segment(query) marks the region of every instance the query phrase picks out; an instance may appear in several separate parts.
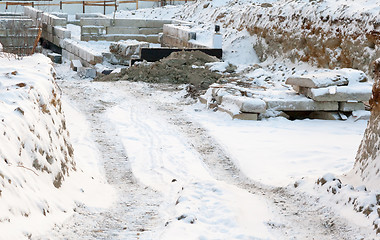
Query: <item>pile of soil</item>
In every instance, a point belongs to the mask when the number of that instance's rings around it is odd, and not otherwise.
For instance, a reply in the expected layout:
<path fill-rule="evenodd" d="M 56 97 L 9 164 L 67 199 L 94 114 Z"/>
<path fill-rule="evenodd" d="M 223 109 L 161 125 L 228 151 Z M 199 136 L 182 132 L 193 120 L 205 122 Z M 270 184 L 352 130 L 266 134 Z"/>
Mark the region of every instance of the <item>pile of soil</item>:
<path fill-rule="evenodd" d="M 122 80 L 131 81 L 140 81 L 152 83 L 189 84 L 188 89 L 190 97 L 196 97 L 200 95 L 202 91 L 207 89 L 211 84 L 216 82 L 221 78 L 221 74 L 211 71 L 205 67 L 205 63 L 220 61 L 215 57 L 211 56 L 199 51 L 192 51 L 188 52 L 182 51 L 180 52 L 174 52 L 168 57 L 153 63 L 141 63 L 122 70 L 120 73 L 113 73 L 109 75 L 96 77 L 95 81 L 118 81 Z"/>

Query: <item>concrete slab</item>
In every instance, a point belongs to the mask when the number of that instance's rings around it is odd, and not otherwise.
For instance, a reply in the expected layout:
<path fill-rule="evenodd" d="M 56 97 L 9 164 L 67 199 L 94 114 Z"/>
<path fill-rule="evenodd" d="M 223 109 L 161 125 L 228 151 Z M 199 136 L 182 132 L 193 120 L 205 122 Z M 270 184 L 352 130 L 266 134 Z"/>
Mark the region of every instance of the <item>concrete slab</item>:
<path fill-rule="evenodd" d="M 139 28 L 139 32 L 137 33 L 142 34 L 149 35 L 154 34 L 158 34 L 163 32 L 163 28 L 162 27 L 160 28 Z"/>
<path fill-rule="evenodd" d="M 125 57 L 130 58 L 134 55 L 137 55 L 137 57 L 140 53 L 140 49 L 143 48 L 147 48 L 149 47 L 149 43 L 147 42 L 142 42 L 124 41 L 120 41 L 122 42 L 112 43 L 111 42 L 110 48 L 110 52 L 115 53 L 119 55 L 121 55 Z"/>
<path fill-rule="evenodd" d="M 107 27 L 106 32 L 108 34 L 141 34 L 139 30 L 139 28 L 135 27 L 118 27 L 110 26 L 112 27 Z"/>
<path fill-rule="evenodd" d="M 327 88 L 315 88 L 297 87 L 293 87 L 297 92 L 306 96 L 316 101 L 337 101 L 342 102 L 353 101 L 364 102 L 369 100 L 372 94 L 372 88 L 370 84 L 362 83 L 364 84 L 359 84 L 352 86 L 335 86 Z"/>
<path fill-rule="evenodd" d="M 102 26 L 107 27 L 111 26 L 111 20 L 113 19 L 107 18 L 81 18 L 80 21 L 80 26 Z"/>
<path fill-rule="evenodd" d="M 340 76 L 335 76 L 335 78 L 333 79 L 327 79 L 324 81 L 317 81 L 320 80 L 316 78 L 298 77 L 291 77 L 286 80 L 285 84 L 299 86 L 303 87 L 316 88 L 334 86 L 343 86 L 348 85 L 349 82 L 347 78 L 344 78 Z"/>
<path fill-rule="evenodd" d="M 263 100 L 240 96 L 228 95 L 224 95 L 221 100 L 221 104 L 224 105 L 234 105 L 243 113 L 265 113 L 266 111 L 266 104 Z"/>
<path fill-rule="evenodd" d="M 106 34 L 106 27 L 102 26 L 82 26 L 81 29 L 81 34 L 83 35 L 88 34 L 95 35 L 99 35 Z"/>
<path fill-rule="evenodd" d="M 363 102 L 339 102 L 339 111 L 346 112 L 350 112 L 360 110 L 365 110 L 365 106 Z"/>
<path fill-rule="evenodd" d="M 104 36 L 107 41 L 117 41 L 115 42 L 122 40 L 132 40 L 143 41 L 147 41 L 147 37 L 146 35 L 138 34 L 108 34 Z"/>
<path fill-rule="evenodd" d="M 267 109 L 271 109 L 279 111 L 337 111 L 339 110 L 339 106 L 338 102 L 318 102 L 311 100 L 313 99 L 304 98 L 295 100 L 287 99 L 273 99 L 266 98 L 262 99 L 267 103 Z"/>
<path fill-rule="evenodd" d="M 34 23 L 32 19 L 0 19 L 0 29 L 10 29 L 14 28 L 25 29 L 30 28 L 34 26 Z"/>

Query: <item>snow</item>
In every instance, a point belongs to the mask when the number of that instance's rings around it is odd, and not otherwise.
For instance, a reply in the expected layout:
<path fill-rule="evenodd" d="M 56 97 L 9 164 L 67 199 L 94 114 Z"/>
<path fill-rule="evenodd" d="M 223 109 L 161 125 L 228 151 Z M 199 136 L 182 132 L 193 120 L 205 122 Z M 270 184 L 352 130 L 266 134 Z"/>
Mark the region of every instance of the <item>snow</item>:
<path fill-rule="evenodd" d="M 101 120 L 115 127 L 114 142 L 120 141 L 127 155 L 133 177 L 143 186 L 158 192 L 164 199 L 159 208 L 160 215 L 165 221 L 148 233 L 141 235 L 141 239 L 242 239 L 271 239 L 298 238 L 294 231 L 290 236 L 275 230 L 271 226 L 281 227 L 287 224 L 288 215 L 295 215 L 292 209 L 282 212 L 273 204 L 273 193 L 277 186 L 301 196 L 305 193 L 316 197 L 304 200 L 309 205 L 315 204 L 314 199 L 351 223 L 365 230 L 356 233 L 373 239 L 372 222 L 378 223 L 376 191 L 368 191 L 354 175 L 343 177 L 353 166 L 355 156 L 367 122 L 360 117 L 368 116 L 368 112 L 357 111 L 346 121 L 297 120 L 292 121 L 279 117 L 258 121 L 231 120 L 226 114 L 209 110 L 199 104 L 190 104 L 182 98 L 183 92 L 175 93 L 153 89 L 148 84 L 136 83 L 117 83 L 77 82 L 73 81 L 72 85 L 83 85 L 96 91 L 104 90 L 102 100 L 112 102 Z M 73 209 L 82 203 L 91 211 L 101 208 L 110 208 L 122 193 L 108 184 L 103 167 L 104 162 L 87 118 L 67 97 L 63 97 L 63 113 L 39 119 L 35 110 L 40 108 L 38 101 L 43 105 L 51 102 L 52 93 L 59 93 L 50 61 L 40 55 L 18 60 L 1 58 L 0 103 L 0 117 L 6 119 L 1 124 L 7 134 L 0 134 L 0 174 L 0 226 L 1 238 L 9 239 L 43 235 L 56 224 L 60 224 L 73 215 Z M 197 42 L 209 45 L 212 37 L 209 33 L 215 22 L 230 27 L 222 29 L 223 39 L 224 62 L 206 64 L 211 70 L 223 72 L 233 64 L 242 76 L 242 81 L 256 88 L 247 91 L 247 95 L 256 95 L 266 99 L 305 100 L 283 83 L 287 77 L 295 75 L 306 77 L 315 73 L 316 68 L 298 63 L 292 64 L 281 59 L 269 59 L 261 63 L 253 47 L 258 40 L 247 31 L 238 29 L 244 14 L 254 16 L 264 11 L 257 7 L 265 3 L 272 3 L 274 13 L 288 17 L 295 13 L 309 16 L 312 21 L 319 14 L 337 19 L 347 17 L 359 19 L 378 18 L 379 0 L 355 1 L 337 1 L 327 0 L 318 4 L 308 1 L 229 1 L 221 0 L 174 6 L 116 13 L 117 17 L 164 19 L 177 18 L 192 20 L 202 27 Z M 164 112 L 158 108 L 164 108 L 171 104 L 184 101 L 174 107 L 185 113 L 181 116 L 187 121 L 200 125 L 216 146 L 221 146 L 233 163 L 249 180 L 240 185 L 215 176 L 215 172 L 180 128 L 185 127 L 172 122 L 174 109 Z M 61 165 L 46 165 L 52 173 L 42 172 L 34 173 L 32 153 L 35 147 L 47 148 L 52 147 L 52 153 L 60 160 L 62 152 L 58 150 L 66 141 L 54 136 L 51 141 L 45 129 L 46 125 L 54 132 L 60 129 L 53 123 L 65 120 L 70 136 L 63 134 L 74 148 L 75 172 L 73 168 L 58 189 L 52 183 Z M 349 86 L 314 90 L 335 93 L 340 89 L 349 93 L 353 87 L 363 86 L 363 93 L 370 90 L 370 83 L 359 83 L 362 79 L 361 72 L 348 69 L 335 70 L 349 80 Z M 109 52 L 109 42 L 89 42 L 85 47 L 96 53 Z M 68 81 L 75 79 L 67 64 L 59 67 L 60 74 Z M 250 181 L 269 190 L 265 192 L 250 191 L 245 187 Z M 79 41 L 78 26 L 68 25 L 73 32 L 73 41 Z M 40 133 L 41 141 L 29 131 L 31 124 L 37 124 L 33 131 Z M 251 101 L 252 107 L 263 106 L 263 101 L 256 99 Z M 326 230 L 321 226 L 307 226 L 309 230 Z M 368 208 L 374 209 L 367 217 L 360 212 Z M 264 16 L 260 24 L 274 24 Z M 228 83 L 237 90 L 247 90 L 234 83 Z M 16 83 L 24 83 L 31 88 L 15 87 Z M 298 225 L 291 221 L 292 229 L 298 229 Z M 318 183 L 321 177 L 326 180 L 325 184 Z M 150 94 L 148 98 L 140 97 L 144 93 Z M 306 206 L 300 210 L 310 212 Z M 266 114 L 277 116 L 274 111 Z M 347 32 L 356 30 L 347 28 Z"/>
<path fill-rule="evenodd" d="M 112 194 L 108 194 L 107 198 L 99 198 L 99 189 L 108 189 L 103 177 L 98 171 L 99 167 L 92 164 L 92 160 L 86 149 L 75 146 L 75 164 L 69 153 L 71 146 L 66 127 L 75 130 L 71 122 L 66 123 L 61 107 L 59 89 L 54 81 L 55 72 L 49 59 L 40 54 L 29 57 L 25 57 L 20 60 L 10 56 L 1 58 L 0 113 L 1 120 L 0 155 L 1 160 L 0 167 L 1 184 L 0 199 L 0 212 L 2 239 L 17 239 L 39 234 L 48 230 L 55 224 L 62 222 L 72 214 L 75 203 L 85 202 L 91 206 L 105 206 L 112 201 Z M 75 142 L 81 141 L 82 146 L 86 144 L 85 139 L 74 131 L 72 138 Z M 62 174 L 62 184 L 57 182 L 57 177 Z M 97 199 L 96 201 L 87 201 Z"/>
<path fill-rule="evenodd" d="M 235 187 L 213 180 L 198 153 L 188 147 L 185 140 L 180 137 L 165 121 L 154 113 L 150 107 L 141 102 L 135 102 L 136 100 L 130 99 L 109 111 L 108 115 L 110 122 L 114 124 L 131 162 L 131 167 L 137 179 L 144 184 L 163 193 L 168 200 L 165 202 L 174 203 L 178 198 L 178 204 L 173 208 L 173 203 L 163 207 L 168 219 L 168 228 L 160 235 L 164 239 L 174 239 L 181 233 L 182 239 L 217 239 L 221 238 L 238 239 L 274 239 L 269 232 L 265 222 L 269 221 L 272 216 L 267 203 L 262 199 L 245 192 Z M 245 217 L 250 214 L 256 216 L 254 221 L 247 222 Z M 246 215 L 241 215 L 243 211 Z"/>
<path fill-rule="evenodd" d="M 366 120 L 360 120 L 356 122 L 352 119 L 344 122 L 336 121 L 312 120 L 302 120 L 292 121 L 282 118 L 277 118 L 260 121 L 249 121 L 237 120 L 231 121 L 230 117 L 222 113 L 215 113 L 211 114 L 207 111 L 190 111 L 192 119 L 199 121 L 226 150 L 233 158 L 238 167 L 250 178 L 268 185 L 285 186 L 297 180 L 307 176 L 313 178 L 319 177 L 325 173 L 332 171 L 336 174 L 343 174 L 352 168 L 354 159 L 366 125 Z M 204 105 L 197 108 L 203 109 Z"/>

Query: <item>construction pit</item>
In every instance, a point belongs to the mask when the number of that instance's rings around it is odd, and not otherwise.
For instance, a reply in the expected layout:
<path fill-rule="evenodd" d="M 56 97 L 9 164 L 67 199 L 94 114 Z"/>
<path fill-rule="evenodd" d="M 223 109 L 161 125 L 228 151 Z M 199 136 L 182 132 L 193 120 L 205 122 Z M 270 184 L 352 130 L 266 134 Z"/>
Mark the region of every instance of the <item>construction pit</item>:
<path fill-rule="evenodd" d="M 362 71 L 348 68 L 336 69 L 315 69 L 310 71 L 278 65 L 268 66 L 257 64 L 238 72 L 236 66 L 223 61 L 222 35 L 217 32 L 210 31 L 205 34 L 205 30 L 193 23 L 170 19 L 169 20 L 117 18 L 99 14 L 76 14 L 74 19 L 70 19 L 67 13 L 46 13 L 31 7 L 24 7 L 23 14 L 0 14 L 0 23 L 6 27 L 0 38 L 4 51 L 27 55 L 38 50 L 37 42 L 53 51 L 47 53 L 53 62 L 58 64 L 64 61 L 70 61 L 72 69 L 85 78 L 94 78 L 98 81 L 114 81 L 123 80 L 156 83 L 187 84 L 188 96 L 197 98 L 209 108 L 228 113 L 233 119 L 254 120 L 281 116 L 290 119 L 301 119 L 306 118 L 336 120 L 345 120 L 352 116 L 357 119 L 369 116 L 367 105 L 371 95 L 371 84 L 367 75 Z M 209 41 L 196 41 L 200 34 L 207 35 Z M 19 33 L 8 29 L 22 29 Z"/>

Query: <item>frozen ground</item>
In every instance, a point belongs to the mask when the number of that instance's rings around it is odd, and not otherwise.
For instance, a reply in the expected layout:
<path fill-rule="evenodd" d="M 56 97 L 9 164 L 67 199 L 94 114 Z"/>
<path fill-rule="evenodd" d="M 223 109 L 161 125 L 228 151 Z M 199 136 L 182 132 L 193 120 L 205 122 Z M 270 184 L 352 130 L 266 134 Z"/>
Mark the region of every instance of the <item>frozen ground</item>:
<path fill-rule="evenodd" d="M 291 187 L 282 187 L 304 176 L 309 177 L 310 184 L 325 172 L 342 173 L 352 166 L 355 153 L 365 127 L 366 121 L 320 121 L 316 120 L 292 121 L 277 118 L 259 122 L 233 121 L 225 115 L 206 110 L 203 105 L 193 104 L 190 100 L 182 98 L 184 91 L 174 86 L 123 82 L 94 82 L 79 79 L 68 70 L 68 64 L 57 67 L 58 74 L 63 78 L 58 82 L 66 97 L 66 117 L 75 125 L 92 130 L 87 132 L 82 145 L 95 145 L 109 182 L 117 192 L 117 199 L 110 208 L 94 208 L 79 204 L 70 220 L 38 238 L 86 239 L 90 238 L 111 239 L 179 239 L 232 239 L 348 239 L 375 239 L 369 222 L 363 216 L 348 209 L 339 212 L 334 210 L 333 205 L 315 195 L 298 191 Z M 347 218 L 347 214 L 361 220 L 361 225 Z M 309 145 L 305 139 L 312 139 Z"/>
<path fill-rule="evenodd" d="M 255 122 L 232 120 L 228 115 L 207 110 L 204 106 L 182 97 L 184 93 L 181 87 L 123 82 L 94 82 L 79 78 L 69 68 L 68 64 L 57 65 L 58 83 L 63 92 L 64 100 L 63 105 L 79 171 L 78 175 L 68 179 L 65 190 L 74 188 L 75 194 L 64 217 L 72 216 L 63 223 L 59 223 L 65 218 L 46 219 L 45 230 L 55 223 L 55 227 L 48 232 L 31 235 L 33 239 L 353 239 L 376 239 L 372 224 L 372 219 L 354 211 L 352 207 L 346 200 L 351 194 L 363 196 L 365 202 L 376 204 L 376 192 L 364 193 L 363 188 L 346 187 L 332 197 L 321 187 L 316 187 L 316 179 L 330 172 L 338 176 L 352 168 L 355 154 L 366 125 L 366 120 L 328 121 L 312 120 L 292 121 L 276 118 Z M 246 32 L 231 28 L 225 30 L 224 46 L 226 61 L 237 65 L 239 71 L 249 77 L 257 77 L 260 84 L 267 84 L 264 78 L 272 76 L 276 86 L 283 88 L 280 81 L 296 67 L 300 71 L 313 68 L 309 66 L 292 65 L 271 59 L 261 65 L 261 69 L 249 68 L 259 62 L 252 46 L 256 40 Z M 225 10 L 233 17 L 227 1 L 212 1 L 206 11 L 202 4 L 189 8 L 184 12 L 182 7 L 170 7 L 128 12 L 119 12 L 117 16 L 136 17 L 168 18 L 185 16 L 202 24 Z M 239 1 L 233 6 L 236 11 L 249 5 L 250 1 Z M 373 5 L 378 0 L 365 1 Z M 348 10 L 357 9 L 351 3 Z M 205 24 L 204 29 L 210 28 L 212 24 Z M 70 209 L 75 199 L 74 212 Z M 261 80 L 258 74 L 266 72 Z M 97 183 L 91 185 L 93 177 Z M 333 187 L 334 179 L 329 184 Z"/>

